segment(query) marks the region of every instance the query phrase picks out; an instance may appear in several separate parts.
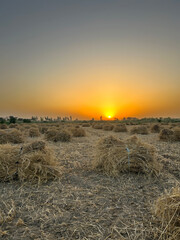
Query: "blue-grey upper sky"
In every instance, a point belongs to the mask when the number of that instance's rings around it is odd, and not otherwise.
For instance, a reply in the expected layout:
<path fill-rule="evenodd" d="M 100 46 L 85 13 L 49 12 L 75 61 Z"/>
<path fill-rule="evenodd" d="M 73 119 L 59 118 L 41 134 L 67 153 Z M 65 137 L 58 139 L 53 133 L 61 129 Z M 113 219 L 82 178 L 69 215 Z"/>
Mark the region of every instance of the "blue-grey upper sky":
<path fill-rule="evenodd" d="M 100 116 L 109 114 L 121 116 L 125 115 L 150 116 L 163 115 L 180 116 L 179 104 L 180 76 L 179 64 L 180 60 L 180 1 L 174 0 L 71 0 L 0 0 L 0 115 L 16 114 L 29 115 L 33 114 L 40 115 L 58 115 L 72 113 L 83 118 L 89 117 L 97 112 Z"/>

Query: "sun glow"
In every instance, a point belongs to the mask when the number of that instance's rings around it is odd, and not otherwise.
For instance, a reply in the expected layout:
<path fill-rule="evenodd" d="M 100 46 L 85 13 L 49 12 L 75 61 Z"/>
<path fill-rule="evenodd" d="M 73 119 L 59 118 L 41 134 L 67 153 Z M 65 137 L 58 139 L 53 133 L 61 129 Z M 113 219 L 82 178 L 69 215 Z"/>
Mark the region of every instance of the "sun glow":
<path fill-rule="evenodd" d="M 109 114 L 108 118 L 111 119 L 112 118 Z"/>

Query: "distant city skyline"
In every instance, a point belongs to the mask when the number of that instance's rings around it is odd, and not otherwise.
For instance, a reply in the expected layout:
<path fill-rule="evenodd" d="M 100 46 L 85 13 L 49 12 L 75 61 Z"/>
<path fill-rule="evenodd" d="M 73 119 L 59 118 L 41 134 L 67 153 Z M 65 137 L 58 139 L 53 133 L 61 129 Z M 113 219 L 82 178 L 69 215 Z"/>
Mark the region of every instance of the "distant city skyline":
<path fill-rule="evenodd" d="M 179 65 L 180 59 L 180 1 L 156 0 L 145 1 L 141 0 L 63 0 L 33 0 L 29 1 L 17 0 L 0 0 L 0 87 L 0 117 L 13 115 L 21 117 L 42 116 L 54 117 L 59 116 L 70 116 L 80 119 L 97 119 L 101 116 L 105 119 L 111 118 L 136 117 L 140 118 L 147 117 L 180 117 L 180 69 Z"/>

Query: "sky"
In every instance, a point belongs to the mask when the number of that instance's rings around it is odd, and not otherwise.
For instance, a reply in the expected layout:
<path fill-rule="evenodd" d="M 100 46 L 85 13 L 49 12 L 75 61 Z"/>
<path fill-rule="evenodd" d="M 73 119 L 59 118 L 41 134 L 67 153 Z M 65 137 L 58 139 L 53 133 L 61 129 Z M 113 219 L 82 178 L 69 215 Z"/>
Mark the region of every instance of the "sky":
<path fill-rule="evenodd" d="M 97 119 L 101 116 L 105 119 L 109 116 L 113 118 L 134 117 L 180 117 L 180 1 L 176 0 L 42 0 L 0 0 L 0 116 L 7 116 L 12 115 L 24 117 L 37 116 L 70 116 L 81 119 Z"/>

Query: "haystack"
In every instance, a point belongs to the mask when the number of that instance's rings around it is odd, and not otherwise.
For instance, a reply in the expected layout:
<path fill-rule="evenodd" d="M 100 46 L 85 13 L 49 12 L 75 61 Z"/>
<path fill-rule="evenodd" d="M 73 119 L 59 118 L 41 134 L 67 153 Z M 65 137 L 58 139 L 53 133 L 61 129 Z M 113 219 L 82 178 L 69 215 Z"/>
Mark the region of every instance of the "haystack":
<path fill-rule="evenodd" d="M 0 180 L 3 181 L 8 181 L 13 179 L 16 178 L 18 169 L 18 164 L 20 159 L 19 155 L 20 149 L 15 146 L 13 146 L 9 144 L 3 144 L 5 145 L 0 145 Z"/>
<path fill-rule="evenodd" d="M 127 128 L 125 124 L 120 124 L 122 125 L 116 125 L 113 130 L 115 132 L 127 132 Z"/>
<path fill-rule="evenodd" d="M 22 132 L 16 129 L 12 129 L 12 130 L 8 132 L 7 137 L 8 142 L 11 143 L 17 144 L 22 143 L 24 142 L 24 138 Z"/>
<path fill-rule="evenodd" d="M 71 139 L 71 135 L 68 131 L 64 130 L 58 130 L 53 128 L 51 129 L 50 129 L 46 132 L 45 137 L 47 140 L 57 142 L 59 141 L 64 142 L 69 142 Z"/>
<path fill-rule="evenodd" d="M 110 124 L 107 124 L 103 125 L 103 130 L 108 131 L 109 131 L 113 130 L 114 126 Z"/>
<path fill-rule="evenodd" d="M 148 130 L 146 126 L 138 126 L 133 128 L 132 128 L 130 132 L 132 134 L 141 134 L 145 135 L 148 134 Z"/>
<path fill-rule="evenodd" d="M 167 129 L 169 128 L 166 128 L 162 129 L 159 135 L 159 139 L 163 141 L 172 141 L 173 139 L 173 134 L 174 134 L 173 130 Z"/>
<path fill-rule="evenodd" d="M 173 132 L 173 140 L 176 141 L 180 141 L 180 127 L 175 127 L 173 130 L 174 134 Z"/>
<path fill-rule="evenodd" d="M 86 133 L 84 129 L 82 128 L 72 128 L 71 130 L 73 137 L 82 137 L 86 136 Z"/>
<path fill-rule="evenodd" d="M 180 188 L 178 187 L 175 188 L 172 188 L 172 189 L 169 193 L 165 193 L 165 194 L 161 196 L 156 200 L 154 208 L 155 208 L 155 213 L 162 223 L 163 229 L 162 236 L 167 237 L 162 239 L 180 239 Z"/>
<path fill-rule="evenodd" d="M 7 137 L 8 134 L 7 133 L 5 130 L 0 130 L 0 144 L 4 144 L 8 142 Z"/>
<path fill-rule="evenodd" d="M 44 151 L 46 146 L 46 145 L 45 141 L 40 140 L 38 141 L 34 141 L 30 143 L 25 145 L 25 146 L 22 147 L 22 152 L 23 154 L 26 153 L 37 151 Z"/>
<path fill-rule="evenodd" d="M 39 131 L 43 134 L 47 132 L 48 128 L 47 126 L 39 126 Z"/>
<path fill-rule="evenodd" d="M 102 129 L 103 125 L 102 127 L 102 124 L 94 124 L 91 126 L 95 129 Z"/>
<path fill-rule="evenodd" d="M 88 123 L 84 123 L 83 122 L 82 127 L 89 127 L 92 126 Z"/>
<path fill-rule="evenodd" d="M 0 180 L 3 181 L 15 180 L 24 181 L 36 182 L 40 183 L 41 182 L 45 182 L 50 179 L 53 179 L 60 176 L 60 169 L 51 149 L 45 145 L 41 143 L 34 142 L 28 145 L 26 145 L 21 148 L 9 145 L 10 144 L 2 145 L 0 147 Z"/>
<path fill-rule="evenodd" d="M 9 123 L 9 128 L 15 128 L 19 125 L 15 123 L 11 123 L 10 125 Z"/>
<path fill-rule="evenodd" d="M 160 131 L 160 126 L 157 124 L 153 124 L 151 127 L 151 132 L 154 133 L 159 133 Z"/>
<path fill-rule="evenodd" d="M 39 129 L 37 127 L 33 127 L 29 129 L 29 137 L 39 137 L 40 135 Z"/>
<path fill-rule="evenodd" d="M 151 145 L 141 142 L 135 135 L 125 141 L 119 139 L 112 136 L 108 136 L 100 140 L 97 146 L 97 152 L 95 160 L 93 162 L 93 167 L 100 170 L 109 175 L 118 176 L 122 172 L 134 172 L 138 173 L 140 172 L 148 174 L 158 174 L 161 168 L 161 166 L 157 161 L 155 150 Z"/>
<path fill-rule="evenodd" d="M 8 128 L 6 124 L 0 124 L 0 129 L 7 129 Z"/>

